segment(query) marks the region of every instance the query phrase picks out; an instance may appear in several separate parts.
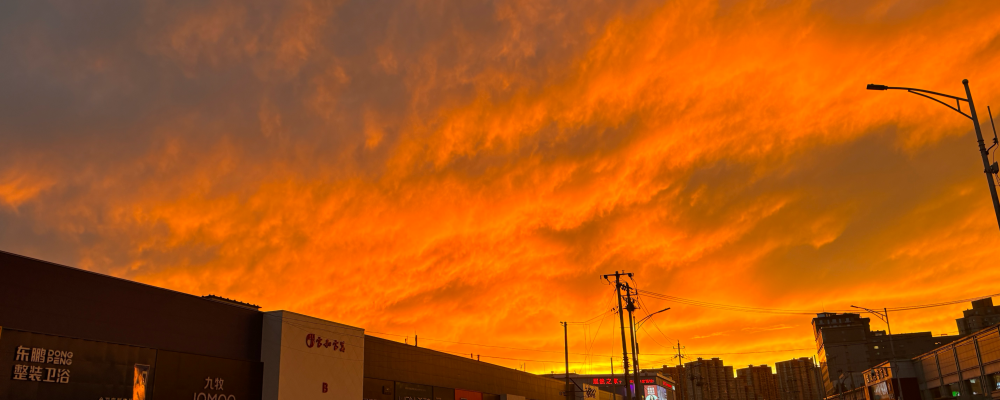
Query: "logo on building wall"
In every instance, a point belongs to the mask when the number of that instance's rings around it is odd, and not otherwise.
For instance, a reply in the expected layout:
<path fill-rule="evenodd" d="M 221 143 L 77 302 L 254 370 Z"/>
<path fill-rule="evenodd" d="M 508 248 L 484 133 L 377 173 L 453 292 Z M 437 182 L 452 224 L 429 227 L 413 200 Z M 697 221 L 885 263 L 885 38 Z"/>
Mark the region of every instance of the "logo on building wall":
<path fill-rule="evenodd" d="M 346 352 L 346 341 L 335 340 L 331 341 L 330 338 L 323 338 L 312 333 L 306 334 L 306 346 L 309 348 L 331 348 L 335 351 Z"/>
<path fill-rule="evenodd" d="M 70 369 L 57 368 L 26 364 L 14 364 L 12 380 L 67 384 L 70 380 Z M 50 349 L 38 348 L 29 348 L 18 345 L 15 356 L 15 362 L 19 362 L 39 364 L 63 365 L 68 366 L 72 364 L 73 352 Z"/>
<path fill-rule="evenodd" d="M 236 400 L 236 395 L 227 395 L 224 393 L 199 392 L 194 393 L 193 400 Z M 224 379 L 219 377 L 205 377 L 205 383 L 203 390 L 223 392 L 224 390 Z"/>

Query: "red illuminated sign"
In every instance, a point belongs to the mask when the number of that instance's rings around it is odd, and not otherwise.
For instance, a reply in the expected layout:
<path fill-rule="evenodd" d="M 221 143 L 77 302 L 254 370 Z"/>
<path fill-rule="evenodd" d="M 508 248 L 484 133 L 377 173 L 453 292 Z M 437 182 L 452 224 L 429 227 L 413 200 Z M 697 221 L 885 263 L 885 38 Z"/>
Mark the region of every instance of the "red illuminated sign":
<path fill-rule="evenodd" d="M 316 336 L 315 334 L 309 333 L 306 337 L 306 346 L 309 348 L 317 347 L 315 348 L 329 348 L 332 346 L 334 351 L 346 352 L 346 342 L 343 341 L 333 340 L 332 343 L 330 339 L 324 339 L 320 336 Z"/>
<path fill-rule="evenodd" d="M 610 378 L 592 378 L 593 384 L 598 385 L 618 385 L 623 383 L 623 380 L 615 378 L 614 379 Z M 640 379 L 640 384 L 655 384 L 655 379 Z M 634 384 L 634 379 L 629 381 Z"/>

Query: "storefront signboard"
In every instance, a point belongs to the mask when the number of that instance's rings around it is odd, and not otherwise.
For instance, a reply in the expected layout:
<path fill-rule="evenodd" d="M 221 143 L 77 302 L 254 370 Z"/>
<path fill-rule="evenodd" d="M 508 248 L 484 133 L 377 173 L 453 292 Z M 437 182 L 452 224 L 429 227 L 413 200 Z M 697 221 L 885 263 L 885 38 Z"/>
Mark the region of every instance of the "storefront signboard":
<path fill-rule="evenodd" d="M 7 371 L 7 377 L 0 376 L 0 398 L 13 400 L 57 398 L 61 399 L 102 400 L 135 399 L 145 400 L 145 388 L 152 383 L 151 368 L 157 358 L 155 349 L 70 338 L 16 330 L 7 328 L 0 339 L 0 371 Z"/>
<path fill-rule="evenodd" d="M 395 382 L 395 400 L 432 400 L 433 396 L 433 387 L 431 386 L 399 382 Z"/>
<path fill-rule="evenodd" d="M 156 383 L 152 388 L 153 394 L 152 399 L 231 400 L 261 400 L 262 363 L 257 362 L 234 360 L 191 354 L 166 351 L 157 351 L 156 368 Z"/>

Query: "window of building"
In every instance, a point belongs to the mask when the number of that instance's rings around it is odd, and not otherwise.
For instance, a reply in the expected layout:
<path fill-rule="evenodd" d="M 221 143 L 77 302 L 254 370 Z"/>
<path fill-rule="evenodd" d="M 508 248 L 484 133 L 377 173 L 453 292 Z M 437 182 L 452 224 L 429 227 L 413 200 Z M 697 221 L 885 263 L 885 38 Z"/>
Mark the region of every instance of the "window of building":
<path fill-rule="evenodd" d="M 979 395 L 983 393 L 983 389 L 980 384 L 979 379 L 965 379 L 965 388 L 974 396 Z"/>
<path fill-rule="evenodd" d="M 987 377 L 987 381 L 986 384 L 993 388 L 994 391 L 999 390 L 1000 390 L 1000 373 L 996 373 L 998 374 L 992 374 Z"/>

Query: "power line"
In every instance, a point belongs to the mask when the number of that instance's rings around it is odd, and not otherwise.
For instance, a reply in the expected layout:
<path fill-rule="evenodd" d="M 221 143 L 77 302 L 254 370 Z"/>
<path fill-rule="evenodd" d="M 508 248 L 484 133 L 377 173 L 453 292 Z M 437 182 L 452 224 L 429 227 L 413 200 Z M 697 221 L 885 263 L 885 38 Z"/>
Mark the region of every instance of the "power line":
<path fill-rule="evenodd" d="M 850 312 L 854 313 L 859 311 L 854 309 L 826 310 L 786 309 L 775 308 L 753 307 L 708 302 L 672 296 L 645 290 L 637 290 L 642 294 L 660 300 L 698 307 L 741 312 L 795 315 L 810 315 L 831 312 Z M 964 303 L 972 301 L 996 296 L 1000 296 L 1000 293 L 996 293 L 970 298 L 937 303 L 886 308 L 889 311 L 904 311 L 936 307 Z"/>

